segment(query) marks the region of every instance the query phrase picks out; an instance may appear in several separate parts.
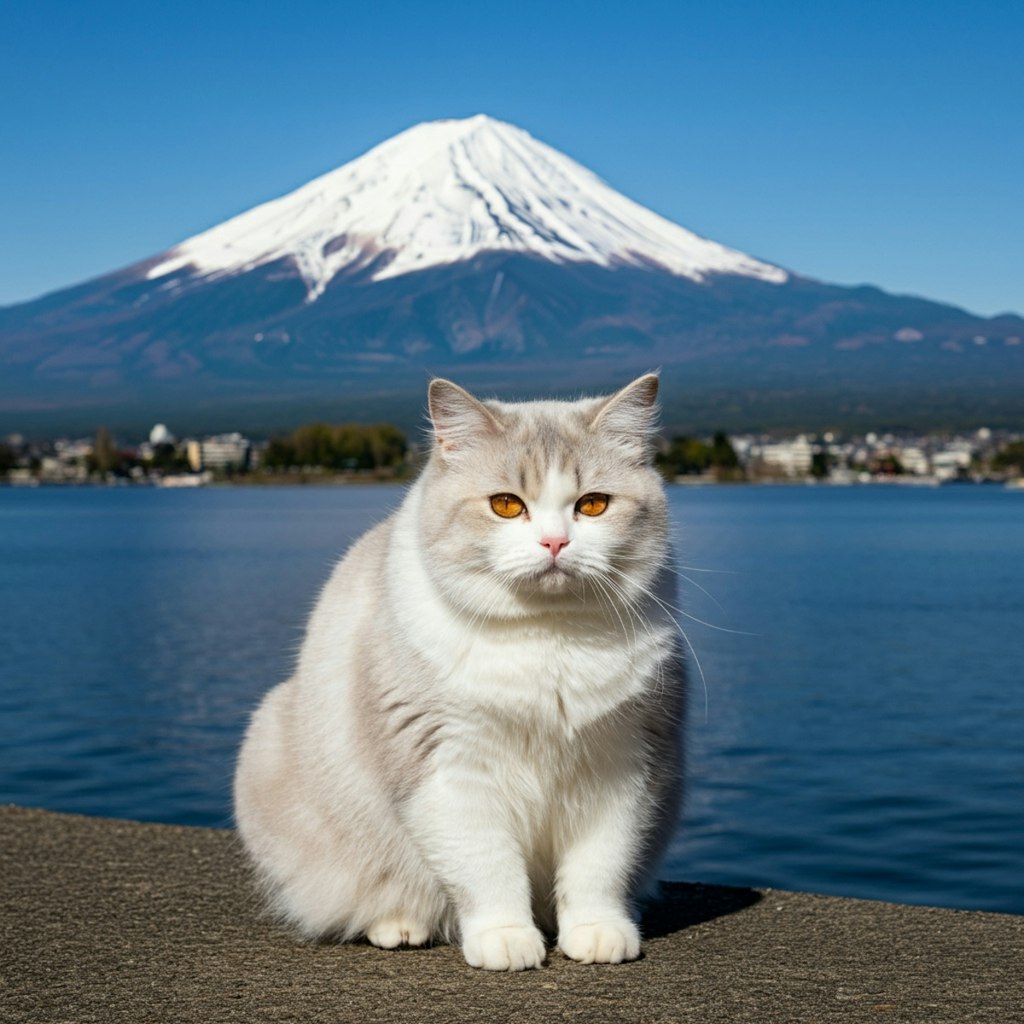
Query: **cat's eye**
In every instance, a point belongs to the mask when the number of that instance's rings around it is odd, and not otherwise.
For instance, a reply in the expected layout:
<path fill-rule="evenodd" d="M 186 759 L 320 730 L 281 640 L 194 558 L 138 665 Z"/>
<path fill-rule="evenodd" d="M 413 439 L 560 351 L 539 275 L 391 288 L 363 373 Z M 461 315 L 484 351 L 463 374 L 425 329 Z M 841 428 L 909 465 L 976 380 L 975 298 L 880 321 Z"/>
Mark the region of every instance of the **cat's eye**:
<path fill-rule="evenodd" d="M 608 495 L 597 493 L 589 493 L 580 498 L 576 503 L 575 510 L 579 513 L 588 516 L 599 516 L 607 509 L 610 499 Z"/>
<path fill-rule="evenodd" d="M 490 498 L 491 509 L 499 516 L 503 518 L 516 518 L 525 511 L 525 503 L 519 498 L 512 494 L 497 494 Z"/>

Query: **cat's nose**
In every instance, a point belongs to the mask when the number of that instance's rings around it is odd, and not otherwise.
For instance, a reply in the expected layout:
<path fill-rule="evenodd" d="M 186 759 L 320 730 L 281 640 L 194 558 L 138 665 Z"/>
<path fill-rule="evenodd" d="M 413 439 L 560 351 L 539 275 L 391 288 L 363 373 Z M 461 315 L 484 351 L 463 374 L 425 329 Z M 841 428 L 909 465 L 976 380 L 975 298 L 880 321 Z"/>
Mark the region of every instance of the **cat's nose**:
<path fill-rule="evenodd" d="M 554 536 L 542 537 L 540 541 L 541 545 L 547 548 L 551 553 L 552 557 L 557 557 L 560 551 L 568 545 L 569 541 L 568 537 L 562 535 L 560 536 Z"/>

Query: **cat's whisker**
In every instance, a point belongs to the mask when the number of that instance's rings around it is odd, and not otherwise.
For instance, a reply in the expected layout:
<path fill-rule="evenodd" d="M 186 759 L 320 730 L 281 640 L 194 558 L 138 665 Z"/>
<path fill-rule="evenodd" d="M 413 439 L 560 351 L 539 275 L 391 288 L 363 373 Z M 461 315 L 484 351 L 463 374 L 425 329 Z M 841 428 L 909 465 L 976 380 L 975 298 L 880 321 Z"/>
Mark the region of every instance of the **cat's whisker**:
<path fill-rule="evenodd" d="M 659 605 L 667 612 L 673 615 L 681 615 L 698 624 L 717 631 L 740 636 L 756 637 L 758 634 L 717 625 L 702 619 L 674 605 L 660 597 L 648 588 L 644 588 L 646 596 Z M 614 572 L 621 576 L 633 580 L 620 570 L 610 566 L 610 571 Z"/>
<path fill-rule="evenodd" d="M 619 606 L 610 592 L 611 582 L 595 576 L 594 581 L 597 593 L 605 598 L 606 606 L 615 616 L 618 621 L 623 634 L 626 634 L 626 624 L 622 617 Z M 632 626 L 633 642 L 634 650 L 638 645 L 638 640 L 635 621 L 630 613 L 631 609 L 627 605 L 625 609 L 631 621 Z"/>
<path fill-rule="evenodd" d="M 724 609 L 719 601 L 708 590 L 685 573 L 680 572 L 676 572 L 676 576 L 694 587 L 710 599 L 720 610 L 724 611 Z"/>
<path fill-rule="evenodd" d="M 626 610 L 634 624 L 634 645 L 637 650 L 639 646 L 636 631 L 636 622 L 642 626 L 648 638 L 655 647 L 659 646 L 658 639 L 655 635 L 653 625 L 647 617 L 641 613 L 640 609 L 635 607 L 633 603 L 615 583 L 611 578 L 606 577 L 601 581 L 603 586 L 611 589 L 622 598 L 622 605 Z M 664 672 L 663 665 L 659 661 L 658 676 L 658 688 L 659 692 L 664 692 Z M 671 620 L 673 625 L 676 629 L 680 628 L 675 620 Z M 707 697 L 705 682 L 705 702 Z"/>
<path fill-rule="evenodd" d="M 695 648 L 685 630 L 672 613 L 680 611 L 660 598 L 649 588 L 642 588 L 645 596 L 659 606 L 665 613 L 684 642 L 697 668 L 703 689 L 705 722 L 708 720 L 709 708 L 709 691 L 705 674 Z M 610 567 L 610 571 L 625 576 L 621 571 Z"/>
<path fill-rule="evenodd" d="M 741 575 L 736 571 L 705 568 L 683 565 L 665 564 L 664 570 L 695 587 L 711 600 L 718 608 L 724 610 L 716 597 L 708 590 L 695 580 L 690 577 L 687 573 L 709 573 L 721 575 Z"/>
<path fill-rule="evenodd" d="M 736 570 L 726 570 L 692 566 L 680 563 L 675 565 L 667 565 L 663 567 L 668 571 L 677 574 L 681 571 L 722 575 L 742 575 L 742 573 Z"/>

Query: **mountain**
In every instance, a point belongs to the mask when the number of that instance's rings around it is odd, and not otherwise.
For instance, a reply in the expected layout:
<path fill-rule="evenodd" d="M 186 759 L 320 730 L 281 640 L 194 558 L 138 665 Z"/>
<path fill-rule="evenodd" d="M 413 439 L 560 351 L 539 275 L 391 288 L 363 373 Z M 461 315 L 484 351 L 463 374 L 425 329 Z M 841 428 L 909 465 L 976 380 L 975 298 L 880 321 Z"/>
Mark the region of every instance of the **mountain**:
<path fill-rule="evenodd" d="M 0 431 L 47 424 L 84 430 L 102 418 L 118 424 L 177 418 L 183 429 L 283 426 L 311 416 L 373 415 L 400 407 L 418 412 L 425 378 L 440 372 L 482 389 L 547 392 L 602 386 L 648 368 L 661 366 L 674 420 L 712 426 L 833 425 L 844 421 L 1021 424 L 1024 387 L 1024 320 L 1013 315 L 984 319 L 941 303 L 813 281 L 696 235 L 621 195 L 585 168 L 521 130 L 482 116 L 417 125 L 288 195 L 254 208 L 145 261 L 40 299 L 0 309 Z"/>
<path fill-rule="evenodd" d="M 337 276 L 366 269 L 368 279 L 376 282 L 418 271 L 465 262 L 484 253 L 526 254 L 560 264 L 583 263 L 599 266 L 654 266 L 696 281 L 718 271 L 778 282 L 786 281 L 787 273 L 695 235 L 617 193 L 588 170 L 515 127 L 480 115 L 463 121 L 451 120 L 418 125 L 370 151 L 364 156 L 278 200 L 260 206 L 183 243 L 146 272 L 151 281 L 185 270 L 202 280 L 242 273 L 282 261 L 290 261 L 306 285 L 306 302 L 318 300 Z"/>

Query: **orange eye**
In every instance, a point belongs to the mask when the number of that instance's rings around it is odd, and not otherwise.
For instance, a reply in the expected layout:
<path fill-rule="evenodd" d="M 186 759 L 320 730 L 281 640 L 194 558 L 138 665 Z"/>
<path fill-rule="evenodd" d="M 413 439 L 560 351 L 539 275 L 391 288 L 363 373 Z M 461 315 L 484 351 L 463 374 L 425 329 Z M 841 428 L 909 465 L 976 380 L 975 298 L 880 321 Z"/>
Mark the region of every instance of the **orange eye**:
<path fill-rule="evenodd" d="M 584 515 L 593 517 L 601 515 L 608 507 L 610 499 L 608 495 L 596 493 L 589 493 L 580 498 L 575 507 L 576 511 Z"/>
<path fill-rule="evenodd" d="M 525 503 L 515 495 L 509 494 L 498 494 L 490 497 L 490 504 L 493 511 L 500 517 L 509 519 L 517 517 L 525 511 Z"/>

